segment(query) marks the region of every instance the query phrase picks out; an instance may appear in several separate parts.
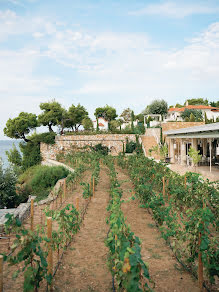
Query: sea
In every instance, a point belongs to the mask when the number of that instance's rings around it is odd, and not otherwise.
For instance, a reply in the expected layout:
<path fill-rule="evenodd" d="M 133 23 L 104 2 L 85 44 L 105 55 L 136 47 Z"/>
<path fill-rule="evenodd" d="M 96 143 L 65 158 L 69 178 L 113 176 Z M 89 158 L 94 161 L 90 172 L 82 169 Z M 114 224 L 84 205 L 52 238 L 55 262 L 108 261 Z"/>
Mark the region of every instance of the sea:
<path fill-rule="evenodd" d="M 0 157 L 2 161 L 3 165 L 3 168 L 7 168 L 9 165 L 9 164 L 6 153 L 5 153 L 6 151 L 11 149 L 13 148 L 13 144 L 15 145 L 18 150 L 19 150 L 19 142 L 20 144 L 21 140 L 16 140 L 13 139 L 9 140 L 0 140 Z"/>

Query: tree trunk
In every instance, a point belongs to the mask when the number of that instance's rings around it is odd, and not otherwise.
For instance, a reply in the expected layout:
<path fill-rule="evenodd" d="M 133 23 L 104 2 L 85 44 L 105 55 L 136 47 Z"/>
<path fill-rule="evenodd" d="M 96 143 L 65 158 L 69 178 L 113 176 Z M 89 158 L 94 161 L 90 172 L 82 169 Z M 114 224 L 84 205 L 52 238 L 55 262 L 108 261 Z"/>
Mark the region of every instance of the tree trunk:
<path fill-rule="evenodd" d="M 52 128 L 52 124 L 50 122 L 48 126 L 49 128 L 49 132 L 54 132 Z"/>

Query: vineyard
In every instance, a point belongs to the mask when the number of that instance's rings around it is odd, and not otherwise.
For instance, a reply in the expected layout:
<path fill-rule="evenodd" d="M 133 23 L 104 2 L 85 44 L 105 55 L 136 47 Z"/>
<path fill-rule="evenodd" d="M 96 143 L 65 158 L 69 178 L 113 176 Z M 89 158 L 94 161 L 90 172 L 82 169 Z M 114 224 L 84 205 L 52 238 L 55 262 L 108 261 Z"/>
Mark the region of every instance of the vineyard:
<path fill-rule="evenodd" d="M 217 184 L 202 180 L 199 175 L 191 173 L 181 176 L 171 171 L 161 163 L 157 163 L 141 155 L 126 156 L 122 155 L 115 158 L 109 155 L 103 155 L 96 152 L 80 152 L 63 155 L 59 157 L 62 163 L 72 167 L 75 171 L 62 181 L 59 191 L 54 194 L 54 200 L 44 205 L 36 204 L 32 201 L 30 217 L 23 223 L 9 214 L 5 227 L 5 233 L 0 242 L 1 253 L 3 257 L 3 272 L 2 279 L 4 291 L 91 291 L 217 291 L 219 262 L 218 239 L 218 207 L 219 193 Z"/>

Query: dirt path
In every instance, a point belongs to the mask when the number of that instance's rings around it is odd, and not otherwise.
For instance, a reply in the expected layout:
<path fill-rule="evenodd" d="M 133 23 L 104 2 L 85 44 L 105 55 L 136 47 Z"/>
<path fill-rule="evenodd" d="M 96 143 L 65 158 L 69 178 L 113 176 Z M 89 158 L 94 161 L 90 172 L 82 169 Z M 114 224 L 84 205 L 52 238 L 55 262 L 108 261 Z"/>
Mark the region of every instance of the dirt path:
<path fill-rule="evenodd" d="M 112 279 L 107 265 L 107 255 L 108 251 L 104 243 L 107 234 L 108 228 L 106 224 L 107 211 L 106 210 L 109 198 L 109 177 L 105 169 L 101 169 L 99 182 L 94 197 L 90 203 L 80 231 L 75 237 L 73 241 L 63 257 L 62 263 L 58 271 L 54 280 L 54 291 L 95 291 L 95 292 L 99 291 L 103 292 L 111 291 L 112 284 L 111 279 Z"/>
<path fill-rule="evenodd" d="M 139 202 L 130 200 L 132 201 L 123 204 L 122 209 L 132 230 L 142 241 L 142 254 L 143 260 L 149 264 L 149 272 L 152 279 L 155 283 L 154 291 L 159 292 L 196 292 L 200 291 L 198 287 L 198 283 L 189 273 L 185 271 L 175 258 L 170 248 L 167 246 L 155 224 L 151 216 L 146 209 L 138 208 Z M 118 174 L 118 180 L 122 182 L 121 187 L 123 190 L 123 199 L 128 199 L 131 195 L 130 190 L 133 190 L 133 186 L 127 174 L 121 169 L 117 168 Z"/>

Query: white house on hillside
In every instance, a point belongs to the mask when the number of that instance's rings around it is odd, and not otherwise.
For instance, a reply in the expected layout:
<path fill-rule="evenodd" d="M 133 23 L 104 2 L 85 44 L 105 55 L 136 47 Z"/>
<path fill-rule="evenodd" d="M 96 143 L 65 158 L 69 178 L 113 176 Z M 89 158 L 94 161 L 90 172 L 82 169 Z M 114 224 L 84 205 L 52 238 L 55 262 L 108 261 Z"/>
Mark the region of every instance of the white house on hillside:
<path fill-rule="evenodd" d="M 101 117 L 98 118 L 99 130 L 108 130 L 108 121 Z M 93 120 L 93 126 L 95 130 L 97 127 L 97 120 L 95 120 L 94 122 Z"/>
<path fill-rule="evenodd" d="M 184 112 L 185 109 L 200 110 L 202 111 L 203 119 L 205 116 L 205 112 L 208 119 L 210 119 L 214 118 L 214 121 L 216 121 L 216 118 L 219 118 L 219 108 L 203 105 L 187 105 L 185 106 L 180 108 L 176 108 L 174 107 L 169 109 L 168 112 L 168 113 L 164 121 L 183 121 L 182 116 L 181 118 L 181 113 Z"/>

